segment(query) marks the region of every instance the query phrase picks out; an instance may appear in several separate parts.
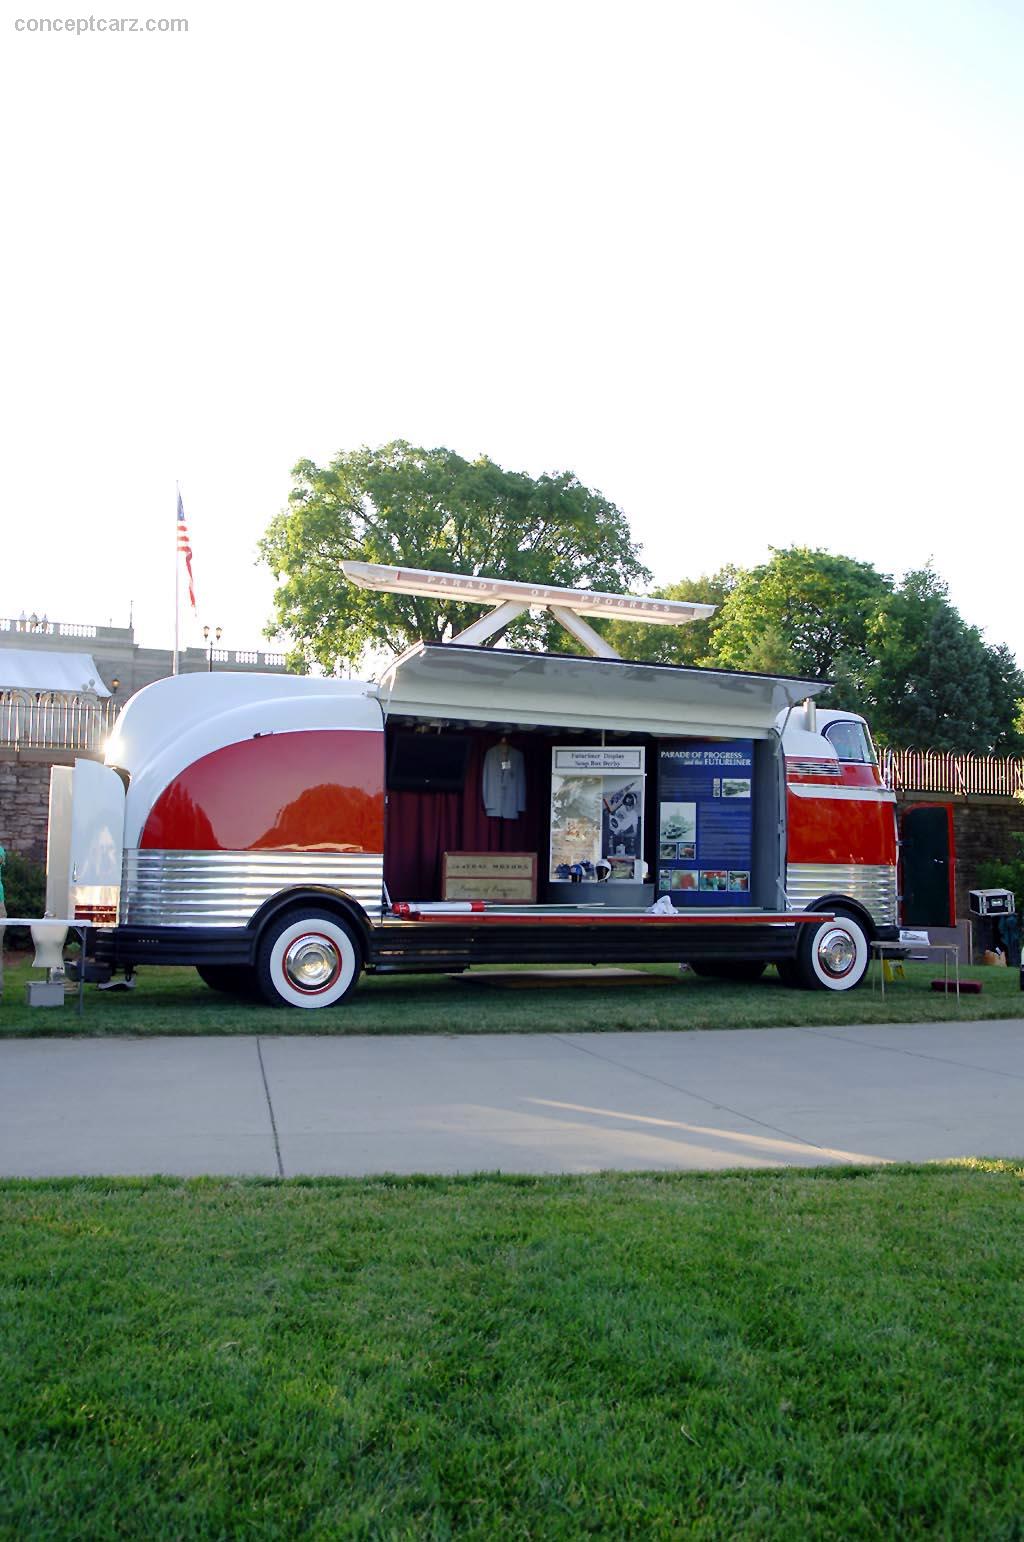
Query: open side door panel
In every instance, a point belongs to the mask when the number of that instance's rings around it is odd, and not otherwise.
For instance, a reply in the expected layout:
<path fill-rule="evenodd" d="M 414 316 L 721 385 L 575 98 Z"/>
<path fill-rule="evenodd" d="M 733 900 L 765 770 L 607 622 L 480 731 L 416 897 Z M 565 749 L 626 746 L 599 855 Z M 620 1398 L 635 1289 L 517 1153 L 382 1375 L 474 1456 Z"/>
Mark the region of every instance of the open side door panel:
<path fill-rule="evenodd" d="M 94 761 L 79 759 L 72 768 L 54 767 L 51 779 L 47 872 L 47 908 L 57 915 L 109 925 L 117 924 L 123 849 L 125 786 L 117 772 Z"/>

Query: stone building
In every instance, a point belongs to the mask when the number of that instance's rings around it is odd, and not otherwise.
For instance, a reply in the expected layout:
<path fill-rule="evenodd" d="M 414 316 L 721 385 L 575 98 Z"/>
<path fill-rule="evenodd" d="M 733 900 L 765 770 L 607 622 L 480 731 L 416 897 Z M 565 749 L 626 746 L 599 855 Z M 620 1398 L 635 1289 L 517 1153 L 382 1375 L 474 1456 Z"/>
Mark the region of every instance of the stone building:
<path fill-rule="evenodd" d="M 31 649 L 43 654 L 86 653 L 95 661 L 101 681 L 120 704 L 145 685 L 172 674 L 172 650 L 143 647 L 136 642 L 133 628 L 49 621 L 34 615 L 0 619 L 0 690 L 4 690 L 3 648 Z M 217 669 L 280 673 L 286 672 L 283 653 L 274 651 L 213 648 L 191 647 L 179 652 L 179 672 L 186 673 Z"/>
<path fill-rule="evenodd" d="M 50 768 L 55 764 L 72 764 L 76 757 L 102 758 L 103 746 L 119 707 L 140 688 L 172 673 L 172 650 L 141 647 L 130 628 L 50 621 L 34 616 L 0 619 L 0 844 L 38 863 L 45 861 Z M 179 653 L 179 672 L 217 670 L 286 673 L 283 653 L 260 650 L 231 650 L 215 647 L 186 649 Z"/>

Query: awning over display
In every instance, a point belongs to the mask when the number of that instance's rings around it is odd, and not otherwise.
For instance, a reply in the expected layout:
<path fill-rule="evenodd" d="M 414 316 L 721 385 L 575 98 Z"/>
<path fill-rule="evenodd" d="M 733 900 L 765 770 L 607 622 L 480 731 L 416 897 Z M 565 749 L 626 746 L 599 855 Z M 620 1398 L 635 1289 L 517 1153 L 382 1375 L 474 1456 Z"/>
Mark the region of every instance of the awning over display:
<path fill-rule="evenodd" d="M 0 690 L 12 690 L 59 693 L 70 695 L 93 695 L 104 698 L 111 694 L 103 682 L 95 662 L 90 654 L 85 653 L 13 648 L 0 648 Z"/>
<path fill-rule="evenodd" d="M 382 591 L 451 598 L 470 603 L 495 604 L 501 601 L 519 602 L 524 609 L 570 608 L 576 615 L 603 616 L 668 625 L 676 625 L 710 617 L 716 609 L 716 605 L 644 596 L 565 588 L 480 575 L 466 575 L 345 560 L 341 565 L 347 579 L 357 586 Z"/>
<path fill-rule="evenodd" d="M 801 679 L 459 645 L 418 643 L 393 663 L 382 676 L 379 689 L 382 706 L 389 716 L 412 716 L 441 721 L 471 721 L 674 735 L 765 738 L 772 730 L 779 712 L 826 689 L 829 682 Z"/>

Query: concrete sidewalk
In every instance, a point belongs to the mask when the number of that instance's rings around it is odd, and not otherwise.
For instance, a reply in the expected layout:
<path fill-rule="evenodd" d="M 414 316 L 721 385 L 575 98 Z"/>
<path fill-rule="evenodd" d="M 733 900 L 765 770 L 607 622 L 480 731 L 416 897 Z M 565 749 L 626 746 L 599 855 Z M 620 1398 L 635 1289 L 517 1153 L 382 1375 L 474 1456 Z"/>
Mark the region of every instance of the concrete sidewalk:
<path fill-rule="evenodd" d="M 103 1174 L 347 1174 L 478 1171 L 579 1172 L 603 1169 L 702 1169 L 1024 1154 L 1024 1020 L 960 1024 L 662 1033 L 478 1036 L 86 1039 L 10 1040 L 0 1043 L 0 1176 Z"/>

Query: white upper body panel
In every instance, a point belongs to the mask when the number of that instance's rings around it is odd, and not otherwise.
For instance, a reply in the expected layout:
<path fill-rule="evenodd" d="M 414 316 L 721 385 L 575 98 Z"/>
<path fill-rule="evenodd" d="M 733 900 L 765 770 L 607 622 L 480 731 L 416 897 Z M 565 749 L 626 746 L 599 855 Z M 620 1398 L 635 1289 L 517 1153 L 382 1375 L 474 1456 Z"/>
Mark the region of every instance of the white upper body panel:
<path fill-rule="evenodd" d="M 383 722 L 375 687 L 369 683 L 286 675 L 268 675 L 221 672 L 181 675 L 157 681 L 133 696 L 120 715 L 106 749 L 106 763 L 129 772 L 130 780 L 125 812 L 125 847 L 136 847 L 147 817 L 160 792 L 189 765 L 218 749 L 260 735 L 316 730 L 344 729 L 382 732 Z"/>
<path fill-rule="evenodd" d="M 787 757 L 805 759 L 839 760 L 839 755 L 836 748 L 826 735 L 825 730 L 835 722 L 847 722 L 859 724 L 869 736 L 867 721 L 858 714 L 841 710 L 815 707 L 811 709 L 815 727 L 808 728 L 806 715 L 801 709 L 779 713 L 776 726 L 782 736 L 784 753 Z"/>
<path fill-rule="evenodd" d="M 818 760 L 838 761 L 838 756 L 834 747 L 821 733 L 813 733 L 801 728 L 787 727 L 783 735 L 783 751 L 787 758 L 809 761 Z"/>
<path fill-rule="evenodd" d="M 216 750 L 256 736 L 313 730 L 343 729 L 381 732 L 385 715 L 687 736 L 767 738 L 779 728 L 790 706 L 826 688 L 823 683 L 806 680 L 454 645 L 416 645 L 388 668 L 380 684 L 287 675 L 196 673 L 157 681 L 134 696 L 121 713 L 107 747 L 106 763 L 130 773 L 123 842 L 129 850 L 137 845 L 147 816 L 163 790 L 188 766 Z M 814 735 L 819 755 L 826 741 Z"/>

